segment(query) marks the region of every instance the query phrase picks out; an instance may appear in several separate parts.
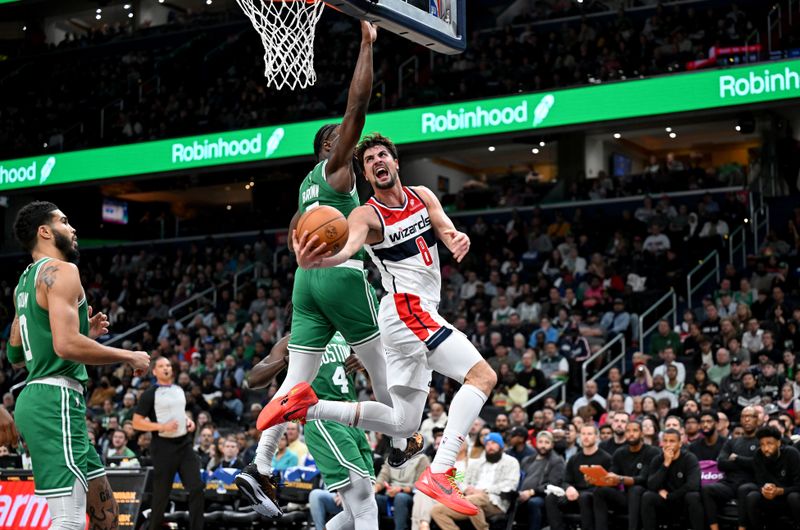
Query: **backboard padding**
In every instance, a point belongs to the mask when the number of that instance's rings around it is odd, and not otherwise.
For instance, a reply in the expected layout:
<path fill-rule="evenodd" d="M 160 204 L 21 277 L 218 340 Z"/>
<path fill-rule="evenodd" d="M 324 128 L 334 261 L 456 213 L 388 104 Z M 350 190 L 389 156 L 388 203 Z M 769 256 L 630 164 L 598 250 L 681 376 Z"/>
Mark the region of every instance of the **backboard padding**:
<path fill-rule="evenodd" d="M 456 54 L 463 52 L 466 48 L 466 0 L 440 0 L 441 8 L 440 17 L 437 17 L 402 0 L 327 0 L 326 3 L 353 17 L 368 20 L 385 29 L 441 53 Z"/>

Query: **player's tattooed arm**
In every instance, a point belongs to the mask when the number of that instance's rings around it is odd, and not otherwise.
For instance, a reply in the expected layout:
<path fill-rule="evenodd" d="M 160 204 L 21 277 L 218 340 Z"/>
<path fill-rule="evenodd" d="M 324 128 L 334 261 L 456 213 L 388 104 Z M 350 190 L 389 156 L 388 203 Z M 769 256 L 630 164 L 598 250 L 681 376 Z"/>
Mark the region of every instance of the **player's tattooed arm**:
<path fill-rule="evenodd" d="M 118 506 L 106 476 L 101 476 L 90 481 L 87 502 L 87 512 L 89 516 L 89 530 L 116 530 L 118 527 L 119 520 Z"/>
<path fill-rule="evenodd" d="M 25 366 L 25 360 L 19 323 L 19 318 L 16 312 L 16 301 L 17 299 L 15 287 L 14 292 L 15 315 L 12 324 L 6 350 L 6 353 L 8 360 L 14 368 L 20 368 Z"/>
<path fill-rule="evenodd" d="M 247 377 L 247 381 L 249 389 L 256 389 L 265 388 L 282 370 L 288 366 L 288 346 L 290 335 L 287 335 L 275 344 L 267 357 L 262 360 L 255 366 L 251 370 Z"/>
<path fill-rule="evenodd" d="M 14 368 L 24 367 L 25 365 L 24 353 L 22 347 L 22 342 L 19 325 L 19 320 L 17 315 L 15 314 L 11 327 L 7 348 L 7 358 Z"/>
<path fill-rule="evenodd" d="M 59 267 L 57 263 L 48 262 L 39 273 L 37 282 L 37 287 L 41 285 L 49 292 L 55 284 Z"/>

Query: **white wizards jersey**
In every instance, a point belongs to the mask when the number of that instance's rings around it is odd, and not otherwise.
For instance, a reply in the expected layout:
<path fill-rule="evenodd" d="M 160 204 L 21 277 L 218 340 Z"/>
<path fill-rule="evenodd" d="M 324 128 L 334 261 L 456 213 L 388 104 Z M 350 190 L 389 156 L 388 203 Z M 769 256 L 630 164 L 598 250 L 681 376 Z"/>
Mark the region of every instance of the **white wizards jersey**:
<path fill-rule="evenodd" d="M 440 265 L 435 234 L 426 205 L 417 193 L 408 187 L 403 187 L 405 203 L 400 207 L 390 207 L 383 204 L 373 196 L 365 204 L 371 206 L 376 212 L 382 224 L 383 240 L 379 243 L 365 246 L 368 252 L 380 270 L 383 287 L 389 293 L 414 293 L 422 299 L 436 303 L 440 300 L 441 280 Z"/>

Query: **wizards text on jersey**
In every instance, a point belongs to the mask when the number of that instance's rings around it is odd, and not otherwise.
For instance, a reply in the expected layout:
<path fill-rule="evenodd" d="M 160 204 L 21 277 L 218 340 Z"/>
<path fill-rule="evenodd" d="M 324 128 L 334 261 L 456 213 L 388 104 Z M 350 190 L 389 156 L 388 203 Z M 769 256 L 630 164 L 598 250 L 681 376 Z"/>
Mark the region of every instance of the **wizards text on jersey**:
<path fill-rule="evenodd" d="M 401 227 L 397 227 L 397 230 L 389 233 L 390 242 L 394 243 L 399 242 L 418 232 L 422 232 L 426 228 L 430 227 L 431 223 L 429 216 L 424 216 L 423 218 L 418 220 L 416 223 L 409 226 Z"/>
<path fill-rule="evenodd" d="M 404 202 L 402 206 L 391 207 L 380 202 L 374 196 L 365 203 L 372 207 L 381 223 L 383 236 L 381 242 L 365 246 L 372 256 L 380 271 L 383 285 L 386 292 L 419 294 L 422 298 L 438 302 L 441 281 L 436 238 L 429 212 L 423 200 L 413 189 L 403 186 Z"/>

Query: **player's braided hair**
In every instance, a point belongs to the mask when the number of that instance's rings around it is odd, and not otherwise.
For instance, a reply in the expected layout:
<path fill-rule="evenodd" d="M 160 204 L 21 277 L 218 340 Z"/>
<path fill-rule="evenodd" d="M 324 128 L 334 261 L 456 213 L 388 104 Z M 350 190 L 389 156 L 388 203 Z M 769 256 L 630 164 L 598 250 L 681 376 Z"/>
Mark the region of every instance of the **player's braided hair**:
<path fill-rule="evenodd" d="M 317 132 L 314 138 L 313 145 L 314 152 L 315 158 L 319 161 L 323 143 L 338 126 L 338 124 L 326 124 L 321 127 Z"/>
<path fill-rule="evenodd" d="M 25 251 L 30 252 L 36 246 L 38 228 L 43 225 L 51 223 L 52 217 L 52 213 L 59 208 L 51 202 L 39 201 L 34 201 L 24 206 L 17 214 L 13 227 L 15 237 Z"/>
<path fill-rule="evenodd" d="M 354 155 L 363 174 L 364 166 L 364 154 L 367 149 L 380 145 L 387 148 L 396 161 L 398 158 L 398 152 L 396 146 L 389 138 L 384 136 L 379 133 L 373 133 L 366 136 L 360 141 L 355 150 Z"/>

